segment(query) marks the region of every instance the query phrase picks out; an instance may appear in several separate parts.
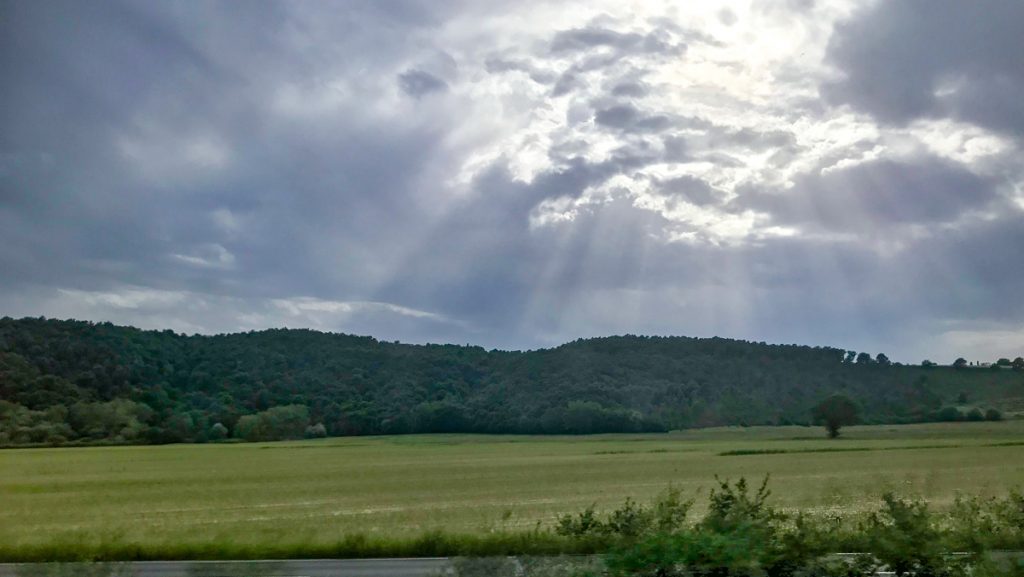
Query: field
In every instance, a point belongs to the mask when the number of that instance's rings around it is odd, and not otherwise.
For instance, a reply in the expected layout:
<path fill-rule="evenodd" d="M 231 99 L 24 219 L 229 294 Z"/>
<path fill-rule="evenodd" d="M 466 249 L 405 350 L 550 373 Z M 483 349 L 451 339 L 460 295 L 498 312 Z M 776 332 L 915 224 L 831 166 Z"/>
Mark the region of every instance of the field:
<path fill-rule="evenodd" d="M 797 427 L 708 429 L 668 434 L 567 437 L 459 436 L 454 435 L 346 438 L 280 443 L 0 450 L 0 559 L 50 558 L 73 551 L 84 556 L 158 558 L 162 557 L 279 556 L 373 551 L 366 543 L 416 539 L 431 531 L 483 536 L 551 527 L 556 516 L 596 503 L 600 509 L 620 505 L 626 496 L 645 501 L 671 484 L 690 494 L 705 495 L 715 476 L 759 478 L 770 473 L 773 502 L 783 508 L 861 510 L 872 506 L 887 489 L 921 496 L 939 505 L 951 502 L 957 492 L 1001 496 L 1010 488 L 1024 486 L 1024 421 L 850 427 L 838 441 L 825 440 L 822 429 Z"/>

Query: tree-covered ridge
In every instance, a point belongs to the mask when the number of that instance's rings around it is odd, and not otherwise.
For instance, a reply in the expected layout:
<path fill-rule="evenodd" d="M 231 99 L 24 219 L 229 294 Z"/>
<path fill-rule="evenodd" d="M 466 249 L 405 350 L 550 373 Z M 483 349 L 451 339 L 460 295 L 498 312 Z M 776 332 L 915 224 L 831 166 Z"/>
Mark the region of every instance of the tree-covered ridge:
<path fill-rule="evenodd" d="M 556 348 L 525 352 L 487 351 L 479 347 L 448 345 L 408 345 L 349 335 L 284 329 L 212 336 L 192 336 L 80 321 L 0 318 L 0 443 L 8 445 L 75 441 L 154 442 L 201 441 L 229 438 L 270 439 L 310 436 L 429 432 L 562 433 L 653 431 L 714 425 L 807 423 L 814 404 L 839 391 L 858 402 L 865 422 L 904 422 L 959 417 L 954 405 L 975 404 L 987 409 L 1024 389 L 1024 373 L 1007 368 L 984 370 L 898 366 L 879 355 L 880 363 L 836 348 L 756 343 L 718 338 L 624 336 L 579 340 Z"/>

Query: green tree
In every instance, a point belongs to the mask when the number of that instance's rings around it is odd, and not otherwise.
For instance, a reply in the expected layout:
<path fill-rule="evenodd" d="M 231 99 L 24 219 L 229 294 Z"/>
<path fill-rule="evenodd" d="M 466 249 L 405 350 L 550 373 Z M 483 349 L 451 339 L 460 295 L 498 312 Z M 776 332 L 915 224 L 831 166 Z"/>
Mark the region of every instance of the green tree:
<path fill-rule="evenodd" d="M 1019 356 L 1014 359 L 1011 364 L 1012 368 L 1017 371 L 1020 371 L 1024 370 L 1024 357 Z"/>
<path fill-rule="evenodd" d="M 844 395 L 836 394 L 820 402 L 812 411 L 812 416 L 817 423 L 824 425 L 830 438 L 837 438 L 840 434 L 841 427 L 856 424 L 859 417 L 859 408 L 853 400 Z"/>
<path fill-rule="evenodd" d="M 240 417 L 235 427 L 235 432 L 234 436 L 248 441 L 256 441 L 263 440 L 265 436 L 261 426 L 261 420 L 258 415 L 245 415 Z"/>
<path fill-rule="evenodd" d="M 958 357 L 954 362 L 952 366 L 956 369 L 961 369 L 966 367 L 967 365 L 967 360 L 962 357 Z"/>
<path fill-rule="evenodd" d="M 218 422 L 211 426 L 207 436 L 211 440 L 220 440 L 225 439 L 228 435 L 228 430 L 226 426 L 219 422 Z"/>

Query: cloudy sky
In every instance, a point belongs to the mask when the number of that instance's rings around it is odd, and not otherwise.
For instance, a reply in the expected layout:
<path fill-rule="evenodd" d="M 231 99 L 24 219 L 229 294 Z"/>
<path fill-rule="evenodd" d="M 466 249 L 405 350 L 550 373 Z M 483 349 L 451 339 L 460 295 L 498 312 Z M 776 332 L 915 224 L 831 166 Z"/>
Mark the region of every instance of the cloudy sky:
<path fill-rule="evenodd" d="M 468 343 L 516 349 L 550 346 L 580 337 L 627 333 L 730 337 L 884 352 L 901 361 L 1024 355 L 1024 4 L 1018 0 L 785 1 L 765 2 L 346 0 L 331 2 L 104 2 L 0 0 L 0 315 L 79 318 L 204 334 L 284 326 L 367 334 L 388 340 Z"/>

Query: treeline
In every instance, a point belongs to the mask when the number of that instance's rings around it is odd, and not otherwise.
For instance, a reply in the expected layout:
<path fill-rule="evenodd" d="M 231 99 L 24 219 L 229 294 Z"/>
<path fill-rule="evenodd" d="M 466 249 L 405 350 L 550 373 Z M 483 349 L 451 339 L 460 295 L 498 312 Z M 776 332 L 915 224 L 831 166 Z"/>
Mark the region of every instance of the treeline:
<path fill-rule="evenodd" d="M 349 335 L 282 329 L 214 336 L 193 336 L 80 321 L 4 318 L 0 320 L 0 444 L 131 443 L 200 442 L 229 439 L 263 440 L 326 436 L 450 432 L 571 434 L 655 431 L 721 425 L 809 424 L 811 407 L 829 395 L 840 391 L 858 402 L 863 422 L 887 423 L 956 419 L 951 410 L 970 420 L 994 407 L 978 405 L 976 391 L 993 390 L 1015 397 L 1024 386 L 1024 371 L 959 371 L 949 367 L 901 366 L 880 355 L 871 362 L 838 348 L 767 344 L 717 338 L 626 336 L 580 340 L 552 349 L 518 352 L 451 345 L 408 345 Z"/>

